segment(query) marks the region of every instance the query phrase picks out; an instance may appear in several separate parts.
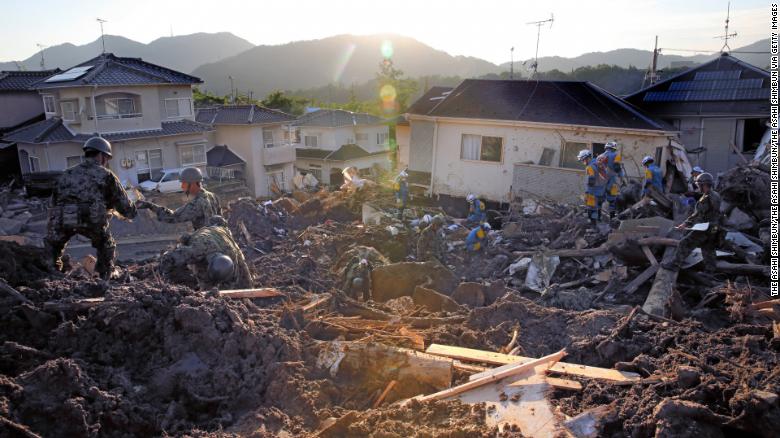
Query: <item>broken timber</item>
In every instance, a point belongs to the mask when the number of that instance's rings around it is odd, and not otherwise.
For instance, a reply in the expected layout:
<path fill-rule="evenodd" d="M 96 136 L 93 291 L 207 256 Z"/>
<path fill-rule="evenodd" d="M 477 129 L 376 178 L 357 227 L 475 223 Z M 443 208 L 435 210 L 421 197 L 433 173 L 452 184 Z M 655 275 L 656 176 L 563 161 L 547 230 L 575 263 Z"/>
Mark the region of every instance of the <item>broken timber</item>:
<path fill-rule="evenodd" d="M 486 363 L 499 365 L 503 365 L 521 362 L 522 363 L 536 360 L 532 358 L 520 356 L 514 356 L 498 353 L 460 347 L 437 344 L 431 344 L 425 352 L 429 354 L 461 360 Z M 619 382 L 633 382 L 641 380 L 639 374 L 623 371 L 562 362 L 558 362 L 551 367 L 548 371 L 567 375 L 594 378 L 614 381 Z"/>
<path fill-rule="evenodd" d="M 549 375 L 546 379 L 550 386 L 557 389 L 575 391 L 581 391 L 583 388 L 581 383 L 577 381 L 559 378 L 549 377 Z M 456 370 L 476 374 L 491 370 L 491 368 L 475 365 L 465 364 L 459 361 L 455 360 L 453 362 L 453 368 Z"/>
<path fill-rule="evenodd" d="M 274 288 L 255 288 L 251 289 L 219 290 L 220 297 L 232 299 L 245 298 L 267 298 L 283 296 L 286 294 Z"/>
<path fill-rule="evenodd" d="M 69 302 L 52 301 L 44 302 L 43 307 L 44 311 L 58 312 L 59 311 L 77 311 L 86 310 L 90 308 L 95 307 L 106 302 L 104 297 L 99 297 L 97 298 L 87 298 Z"/>
<path fill-rule="evenodd" d="M 590 257 L 608 253 L 611 248 L 621 243 L 620 241 L 606 243 L 596 248 L 572 249 L 552 250 L 546 251 L 542 250 L 532 251 L 513 251 L 513 256 L 520 258 L 525 257 L 529 257 L 539 253 L 543 253 L 547 256 L 570 257 Z M 637 244 L 642 246 L 659 245 L 670 247 L 675 247 L 679 244 L 679 240 L 670 238 L 658 237 L 646 237 L 635 240 Z"/>

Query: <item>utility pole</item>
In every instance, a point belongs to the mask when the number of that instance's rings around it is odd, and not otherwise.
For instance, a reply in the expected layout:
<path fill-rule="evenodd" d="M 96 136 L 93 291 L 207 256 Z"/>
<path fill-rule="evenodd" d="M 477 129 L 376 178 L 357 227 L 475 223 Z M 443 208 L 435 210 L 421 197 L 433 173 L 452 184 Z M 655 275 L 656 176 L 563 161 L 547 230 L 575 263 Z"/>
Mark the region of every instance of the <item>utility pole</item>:
<path fill-rule="evenodd" d="M 37 47 L 39 48 L 41 60 L 40 58 L 40 68 L 41 70 L 45 70 L 44 50 L 47 46 L 44 45 L 39 43 L 36 43 Z"/>
<path fill-rule="evenodd" d="M 514 47 L 511 47 L 510 52 L 510 80 L 514 79 L 513 78 L 513 68 L 514 64 L 513 57 Z"/>
<path fill-rule="evenodd" d="M 729 34 L 730 10 L 730 2 L 728 2 L 727 9 L 727 17 L 725 21 L 725 30 L 723 35 L 717 36 L 713 38 L 721 39 L 725 42 L 721 49 L 721 53 L 727 52 L 731 50 L 728 44 L 728 40 L 737 36 L 736 32 Z M 724 49 L 729 49 L 727 50 Z"/>
<path fill-rule="evenodd" d="M 96 21 L 99 22 L 101 31 L 102 51 L 102 53 L 106 53 L 105 42 L 103 24 L 104 23 L 108 21 L 100 18 L 96 18 Z"/>
<path fill-rule="evenodd" d="M 533 72 L 532 77 L 536 76 L 538 68 L 538 54 L 540 35 L 540 30 L 543 24 L 549 22 L 551 29 L 554 19 L 552 12 L 550 19 L 526 23 L 526 24 L 533 25 L 537 26 L 537 35 L 536 48 L 534 62 L 532 65 Z"/>
<path fill-rule="evenodd" d="M 234 83 L 232 76 L 228 76 L 228 78 L 230 82 L 230 87 L 231 103 L 235 103 Z"/>

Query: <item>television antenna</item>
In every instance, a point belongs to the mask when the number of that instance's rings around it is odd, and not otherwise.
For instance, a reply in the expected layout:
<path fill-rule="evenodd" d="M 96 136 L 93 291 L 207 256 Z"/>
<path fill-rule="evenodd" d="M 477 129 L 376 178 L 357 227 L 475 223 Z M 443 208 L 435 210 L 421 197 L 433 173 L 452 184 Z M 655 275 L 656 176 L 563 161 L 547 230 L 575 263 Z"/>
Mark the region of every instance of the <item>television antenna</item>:
<path fill-rule="evenodd" d="M 101 33 L 102 49 L 102 53 L 106 52 L 105 46 L 105 42 L 103 24 L 108 21 L 100 18 L 96 18 L 96 20 L 100 25 Z"/>
<path fill-rule="evenodd" d="M 36 45 L 39 49 L 41 59 L 40 60 L 40 68 L 41 70 L 45 70 L 44 50 L 49 47 L 39 43 L 36 43 Z"/>
<path fill-rule="evenodd" d="M 510 80 L 514 79 L 513 78 L 514 62 L 513 58 L 514 48 L 515 47 L 511 47 L 510 52 Z"/>
<path fill-rule="evenodd" d="M 729 34 L 730 10 L 730 2 L 728 2 L 727 9 L 727 17 L 725 21 L 725 27 L 724 34 L 719 36 L 713 37 L 715 38 L 723 40 L 724 44 L 721 49 L 722 54 L 726 49 L 731 50 L 728 44 L 729 39 L 737 36 L 736 32 Z"/>
<path fill-rule="evenodd" d="M 534 61 L 531 67 L 533 71 L 532 77 L 535 77 L 537 72 L 538 66 L 538 53 L 541 27 L 546 23 L 550 22 L 550 30 L 554 21 L 554 17 L 551 12 L 551 18 L 546 20 L 537 21 L 525 23 L 529 25 L 533 25 L 537 26 L 537 34 L 536 49 Z"/>

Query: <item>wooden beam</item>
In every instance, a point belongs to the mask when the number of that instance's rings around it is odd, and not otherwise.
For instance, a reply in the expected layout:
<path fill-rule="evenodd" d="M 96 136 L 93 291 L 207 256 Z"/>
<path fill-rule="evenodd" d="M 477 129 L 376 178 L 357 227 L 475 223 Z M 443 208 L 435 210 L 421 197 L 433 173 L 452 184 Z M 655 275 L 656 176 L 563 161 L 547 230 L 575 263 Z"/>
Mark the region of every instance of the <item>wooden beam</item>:
<path fill-rule="evenodd" d="M 2 291 L 9 295 L 18 301 L 24 303 L 30 304 L 32 300 L 30 300 L 15 289 L 6 283 L 6 281 L 0 278 L 0 291 Z"/>
<path fill-rule="evenodd" d="M 630 282 L 623 290 L 623 294 L 631 294 L 636 291 L 639 287 L 647 281 L 654 275 L 656 274 L 660 267 L 658 263 L 647 268 Z"/>
<path fill-rule="evenodd" d="M 449 398 L 470 390 L 525 372 L 541 365 L 558 362 L 566 353 L 564 349 L 557 352 L 529 362 L 519 363 L 513 364 L 513 366 L 500 372 L 478 379 L 432 394 L 426 396 L 418 397 L 417 400 L 423 402 Z"/>
<path fill-rule="evenodd" d="M 374 409 L 379 407 L 385 399 L 390 391 L 392 390 L 394 386 L 398 383 L 397 380 L 391 380 L 386 387 L 379 397 L 377 398 L 372 407 Z"/>
<path fill-rule="evenodd" d="M 751 309 L 756 310 L 768 308 L 771 308 L 776 305 L 780 305 L 780 299 L 772 299 L 774 300 L 769 300 L 751 304 L 750 307 Z"/>
<path fill-rule="evenodd" d="M 770 278 L 770 267 L 765 265 L 745 264 L 738 264 L 721 261 L 717 261 L 716 266 L 717 270 L 723 272 L 733 274 L 747 274 L 762 275 Z"/>
<path fill-rule="evenodd" d="M 644 245 L 641 246 L 643 252 L 652 266 L 654 266 L 658 265 L 658 262 L 656 258 L 648 246 Z"/>
<path fill-rule="evenodd" d="M 426 353 L 460 360 L 500 365 L 516 363 L 524 363 L 535 360 L 532 358 L 520 356 L 515 356 L 480 350 L 437 344 L 432 344 L 427 348 Z M 575 376 L 594 378 L 616 381 L 623 381 L 627 382 L 636 381 L 640 379 L 639 375 L 635 373 L 616 370 L 562 362 L 558 362 L 552 366 L 548 371 L 551 372 Z"/>
<path fill-rule="evenodd" d="M 274 288 L 255 288 L 251 289 L 246 289 L 224 290 L 219 291 L 220 297 L 231 299 L 248 298 L 270 298 L 274 297 L 285 296 L 285 294 Z"/>
<path fill-rule="evenodd" d="M 304 313 L 312 311 L 324 306 L 330 303 L 332 296 L 328 293 L 315 299 L 309 303 L 301 307 Z"/>
<path fill-rule="evenodd" d="M 82 299 L 70 302 L 53 301 L 45 302 L 43 306 L 43 310 L 52 312 L 65 311 L 76 311 L 85 310 L 97 306 L 106 302 L 104 297 L 98 297 L 96 298 L 92 298 Z"/>
<path fill-rule="evenodd" d="M 546 381 L 553 387 L 557 389 L 573 391 L 582 391 L 583 388 L 581 382 L 571 380 L 552 377 L 546 377 Z"/>

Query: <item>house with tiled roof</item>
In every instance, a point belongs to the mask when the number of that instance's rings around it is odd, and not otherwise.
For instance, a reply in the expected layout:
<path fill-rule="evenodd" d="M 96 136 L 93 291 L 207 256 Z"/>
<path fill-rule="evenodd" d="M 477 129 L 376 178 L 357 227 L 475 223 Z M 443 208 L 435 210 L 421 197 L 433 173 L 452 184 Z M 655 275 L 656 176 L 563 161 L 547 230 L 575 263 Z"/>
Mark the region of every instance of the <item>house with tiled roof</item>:
<path fill-rule="evenodd" d="M 231 152 L 245 163 L 245 174 L 247 186 L 256 197 L 266 197 L 292 190 L 292 179 L 294 175 L 295 149 L 294 141 L 290 139 L 290 132 L 288 125 L 296 120 L 295 116 L 276 110 L 256 105 L 220 105 L 215 107 L 199 108 L 196 115 L 196 121 L 213 127 L 214 131 L 212 135 L 216 144 L 227 146 Z"/>
<path fill-rule="evenodd" d="M 114 159 L 109 164 L 123 183 L 130 185 L 160 177 L 163 169 L 189 166 L 206 167 L 206 153 L 213 144 L 210 134 L 213 130 L 212 125 L 196 122 L 192 100 L 192 85 L 202 83 L 199 78 L 146 62 L 138 58 L 127 58 L 105 53 L 64 71 L 50 73 L 27 84 L 28 89 L 36 93 L 44 111 L 45 120 L 5 133 L 3 141 L 16 143 L 23 173 L 62 170 L 81 162 L 83 153 L 81 148 L 84 141 L 93 135 L 100 135 L 112 142 Z"/>
<path fill-rule="evenodd" d="M 467 79 L 453 89 L 437 87 L 428 91 L 410 107 L 405 115 L 410 127 L 408 152 L 401 151 L 401 157 L 407 155 L 411 183 L 432 194 L 463 198 L 470 193 L 494 202 L 509 202 L 518 197 L 533 196 L 565 202 L 577 202 L 583 190 L 584 168 L 575 158 L 580 150 L 589 149 L 596 155 L 603 152 L 606 141 L 617 141 L 622 151 L 625 170 L 629 177 L 638 178 L 642 176 L 641 158 L 646 155 L 657 156 L 657 161 L 665 163 L 670 154 L 668 146 L 675 133 L 675 128 L 647 114 L 629 103 L 591 83 L 574 81 L 498 80 Z"/>
<path fill-rule="evenodd" d="M 755 153 L 766 130 L 770 114 L 770 76 L 769 72 L 733 57 L 725 53 L 715 59 L 685 71 L 675 76 L 651 85 L 626 97 L 628 102 L 674 126 L 679 132 L 679 139 L 687 150 L 691 162 L 714 174 L 724 171 L 745 160 L 750 160 Z"/>
<path fill-rule="evenodd" d="M 296 157 L 296 168 L 313 174 L 319 181 L 325 184 L 339 185 L 343 182 L 341 170 L 351 166 L 357 167 L 362 175 L 375 175 L 381 170 L 389 170 L 391 162 L 390 158 L 391 152 L 389 141 L 389 127 L 386 120 L 367 113 L 359 113 L 337 109 L 319 109 L 303 115 L 290 125 L 291 137 L 295 139 L 297 148 Z"/>

